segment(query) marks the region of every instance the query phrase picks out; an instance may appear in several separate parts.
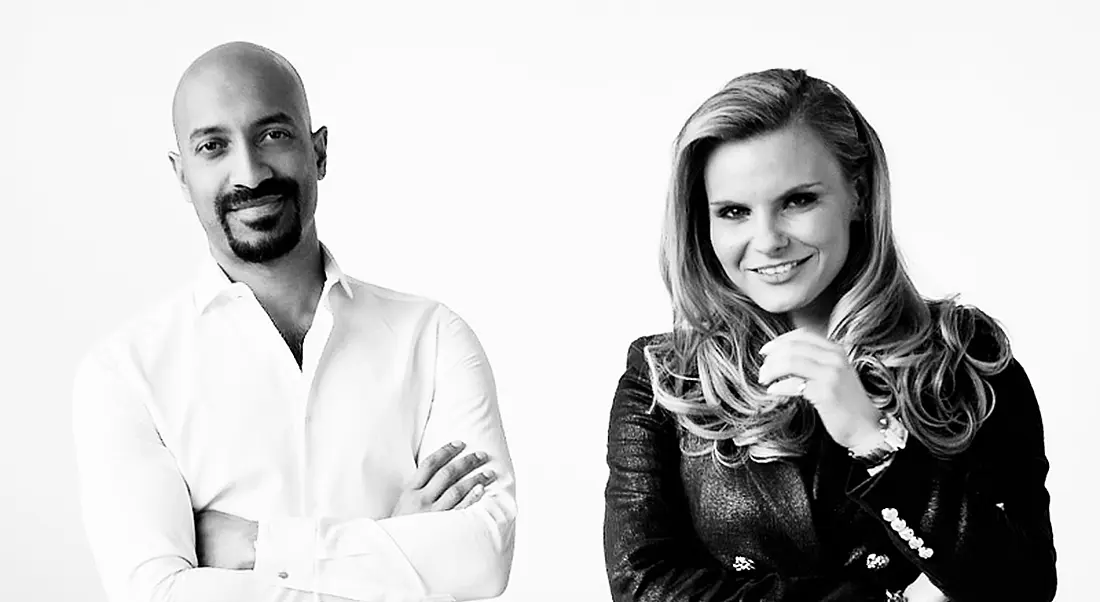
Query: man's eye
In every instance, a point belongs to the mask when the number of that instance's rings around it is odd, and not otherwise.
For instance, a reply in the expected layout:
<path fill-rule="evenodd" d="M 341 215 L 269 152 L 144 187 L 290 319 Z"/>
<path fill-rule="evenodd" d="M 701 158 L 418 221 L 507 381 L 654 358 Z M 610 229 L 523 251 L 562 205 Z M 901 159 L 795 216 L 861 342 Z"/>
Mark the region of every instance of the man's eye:
<path fill-rule="evenodd" d="M 200 144 L 196 149 L 197 154 L 211 154 L 221 150 L 224 146 L 221 141 L 212 140 Z"/>
<path fill-rule="evenodd" d="M 283 140 L 291 138 L 290 133 L 282 130 L 272 130 L 265 133 L 265 137 L 266 137 L 272 140 Z"/>

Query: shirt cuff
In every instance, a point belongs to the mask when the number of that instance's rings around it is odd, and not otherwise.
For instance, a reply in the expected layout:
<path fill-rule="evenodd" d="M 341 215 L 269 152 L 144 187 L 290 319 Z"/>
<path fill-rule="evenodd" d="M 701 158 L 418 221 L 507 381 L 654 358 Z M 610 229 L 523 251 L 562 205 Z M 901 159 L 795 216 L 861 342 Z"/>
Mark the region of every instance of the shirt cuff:
<path fill-rule="evenodd" d="M 873 477 L 887 468 L 893 461 L 893 456 L 876 465 L 868 468 L 867 471 L 869 475 Z"/>
<path fill-rule="evenodd" d="M 322 592 L 356 600 L 395 602 L 411 600 L 449 600 L 450 596 L 436 597 L 428 595 L 426 585 L 399 545 L 378 521 L 367 519 L 344 521 L 320 519 L 318 523 L 317 539 L 319 556 L 317 561 L 318 581 Z M 423 519 L 438 513 L 428 513 L 413 517 Z M 438 550 L 439 539 L 435 541 Z"/>
<path fill-rule="evenodd" d="M 266 581 L 280 587 L 311 592 L 316 591 L 316 572 L 315 568 L 317 532 L 316 522 L 310 518 L 278 518 L 259 522 L 257 538 L 255 545 L 256 557 L 253 572 L 259 575 Z"/>

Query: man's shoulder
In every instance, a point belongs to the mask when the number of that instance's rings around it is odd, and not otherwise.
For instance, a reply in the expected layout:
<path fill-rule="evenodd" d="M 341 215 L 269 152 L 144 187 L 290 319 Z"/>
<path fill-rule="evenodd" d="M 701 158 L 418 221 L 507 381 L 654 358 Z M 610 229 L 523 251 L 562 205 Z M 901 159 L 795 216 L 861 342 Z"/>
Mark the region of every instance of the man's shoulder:
<path fill-rule="evenodd" d="M 445 304 L 433 298 L 423 295 L 406 292 L 394 289 L 346 276 L 353 293 L 356 305 L 372 313 L 381 312 L 385 317 L 398 318 L 437 317 L 443 314 L 453 313 Z"/>
<path fill-rule="evenodd" d="M 118 325 L 94 340 L 78 362 L 81 369 L 108 364 L 116 366 L 121 362 L 141 363 L 171 348 L 170 342 L 180 338 L 184 330 L 193 322 L 195 314 L 193 292 L 190 286 L 185 286 L 153 302 L 127 317 Z"/>
<path fill-rule="evenodd" d="M 422 340 L 426 339 L 469 342 L 476 339 L 476 334 L 468 322 L 448 304 L 433 297 L 405 292 L 348 277 L 353 293 L 356 321 L 360 319 L 370 323 L 380 321 L 385 324 L 387 329 L 401 339 Z"/>

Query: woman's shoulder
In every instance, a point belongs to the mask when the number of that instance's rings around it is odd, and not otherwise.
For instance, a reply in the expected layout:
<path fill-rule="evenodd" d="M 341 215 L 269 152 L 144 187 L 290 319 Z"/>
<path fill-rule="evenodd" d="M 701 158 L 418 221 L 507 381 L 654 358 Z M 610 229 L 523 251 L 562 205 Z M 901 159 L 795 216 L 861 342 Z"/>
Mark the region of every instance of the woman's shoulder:
<path fill-rule="evenodd" d="M 648 432 L 672 433 L 676 431 L 676 420 L 664 407 L 656 403 L 656 394 L 652 385 L 650 365 L 646 354 L 653 354 L 658 364 L 672 342 L 672 333 L 667 333 L 649 334 L 635 338 L 628 347 L 625 370 L 620 378 L 611 410 L 611 422 L 625 428 L 627 424 L 642 428 Z"/>
<path fill-rule="evenodd" d="M 940 343 L 950 349 L 954 349 L 965 354 L 972 362 L 988 365 L 992 372 L 999 372 L 1007 366 L 1012 356 L 1010 346 L 1005 329 L 999 321 L 976 306 L 961 303 L 953 298 L 926 301 L 932 320 L 934 332 Z"/>
<path fill-rule="evenodd" d="M 667 333 L 650 334 L 637 337 L 630 344 L 627 350 L 626 359 L 626 368 L 629 370 L 641 370 L 645 372 L 649 369 L 645 356 L 647 348 L 658 348 L 667 345 L 671 338 L 671 333 Z"/>
<path fill-rule="evenodd" d="M 977 307 L 955 303 L 951 306 L 942 303 L 933 308 L 933 320 L 940 323 L 941 336 L 948 338 L 957 337 L 957 343 L 965 354 L 965 361 L 979 373 L 993 396 L 992 408 L 986 427 L 993 426 L 993 430 L 1001 431 L 1006 427 L 1012 432 L 1025 425 L 1037 425 L 1041 423 L 1038 401 L 1029 376 L 1014 354 L 1005 329 L 999 321 Z M 954 335 L 950 334 L 951 329 L 944 328 L 948 323 L 953 325 Z"/>

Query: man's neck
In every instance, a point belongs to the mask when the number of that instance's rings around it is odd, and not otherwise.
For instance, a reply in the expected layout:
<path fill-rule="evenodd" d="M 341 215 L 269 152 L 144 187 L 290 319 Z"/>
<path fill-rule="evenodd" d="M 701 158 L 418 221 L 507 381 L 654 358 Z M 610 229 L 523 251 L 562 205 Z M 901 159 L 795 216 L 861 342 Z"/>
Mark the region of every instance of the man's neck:
<path fill-rule="evenodd" d="M 244 262 L 234 256 L 214 251 L 215 259 L 231 281 L 244 283 L 252 290 L 257 299 L 273 319 L 310 323 L 325 281 L 324 260 L 317 236 L 307 236 L 304 232 L 302 240 L 290 253 L 276 260 L 261 264 Z"/>

